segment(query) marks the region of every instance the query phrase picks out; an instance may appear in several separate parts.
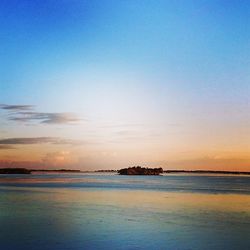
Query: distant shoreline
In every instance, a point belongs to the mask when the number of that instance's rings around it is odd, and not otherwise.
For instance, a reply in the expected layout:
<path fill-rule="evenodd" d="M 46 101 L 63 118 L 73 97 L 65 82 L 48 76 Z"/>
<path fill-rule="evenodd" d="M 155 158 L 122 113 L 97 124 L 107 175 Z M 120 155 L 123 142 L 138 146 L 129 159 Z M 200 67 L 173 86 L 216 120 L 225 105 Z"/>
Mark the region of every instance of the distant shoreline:
<path fill-rule="evenodd" d="M 250 172 L 246 171 L 225 171 L 209 170 L 164 170 L 163 173 L 176 173 L 176 174 L 180 173 L 197 174 L 224 174 L 233 175 L 231 174 L 236 175 L 250 175 Z"/>
<path fill-rule="evenodd" d="M 71 169 L 53 169 L 55 170 L 47 169 L 36 169 L 16 168 L 0 168 L 0 174 L 31 174 L 35 172 L 41 172 L 48 173 L 52 172 L 57 173 L 118 173 L 119 170 L 100 170 L 86 171 Z M 246 171 L 228 171 L 218 170 L 220 171 L 214 170 L 163 170 L 164 175 L 165 174 L 214 174 L 235 175 L 250 175 L 250 172 Z"/>

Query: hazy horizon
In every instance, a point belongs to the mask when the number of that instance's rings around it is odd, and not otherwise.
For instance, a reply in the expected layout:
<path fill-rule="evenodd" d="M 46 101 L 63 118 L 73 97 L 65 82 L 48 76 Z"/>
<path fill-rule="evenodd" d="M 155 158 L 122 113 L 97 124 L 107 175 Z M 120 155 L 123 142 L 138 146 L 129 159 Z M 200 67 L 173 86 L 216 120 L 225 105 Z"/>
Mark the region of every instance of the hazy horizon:
<path fill-rule="evenodd" d="M 250 6 L 248 1 L 88 1 L 49 1 L 1 1 L 0 6 L 1 51 L 0 98 L 0 167 L 17 167 L 57 169 L 61 168 L 86 170 L 115 169 L 137 165 L 148 167 L 161 167 L 165 169 L 250 171 L 250 72 L 249 68 L 250 56 L 250 32 L 249 27 Z"/>

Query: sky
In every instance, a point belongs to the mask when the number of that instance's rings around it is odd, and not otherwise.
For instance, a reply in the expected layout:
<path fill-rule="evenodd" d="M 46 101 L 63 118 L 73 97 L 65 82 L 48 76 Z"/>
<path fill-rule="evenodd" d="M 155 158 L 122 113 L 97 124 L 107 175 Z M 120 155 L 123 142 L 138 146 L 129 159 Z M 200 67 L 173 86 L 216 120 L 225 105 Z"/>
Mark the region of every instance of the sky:
<path fill-rule="evenodd" d="M 26 1 L 2 0 L 0 6 L 0 167 L 46 168 L 50 169 L 65 168 L 86 170 L 107 169 L 116 169 L 137 165 L 148 167 L 162 167 L 166 169 L 198 169 L 250 171 L 250 5 L 248 1 L 240 0 L 231 1 L 215 0 L 177 0 L 171 1 L 151 0 L 109 0 L 105 1 L 63 0 Z"/>

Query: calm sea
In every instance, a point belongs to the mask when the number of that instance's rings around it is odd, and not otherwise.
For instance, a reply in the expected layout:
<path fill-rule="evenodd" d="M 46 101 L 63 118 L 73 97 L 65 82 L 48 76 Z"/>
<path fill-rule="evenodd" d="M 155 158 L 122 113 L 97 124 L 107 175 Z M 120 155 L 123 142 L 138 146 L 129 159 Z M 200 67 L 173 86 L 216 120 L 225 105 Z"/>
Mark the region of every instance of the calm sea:
<path fill-rule="evenodd" d="M 33 174 L 31 175 L 0 175 L 0 250 L 60 250 L 69 249 L 73 250 L 88 249 L 134 249 L 207 250 L 250 250 L 250 176 L 194 175 L 136 176 L 123 176 L 107 174 Z"/>

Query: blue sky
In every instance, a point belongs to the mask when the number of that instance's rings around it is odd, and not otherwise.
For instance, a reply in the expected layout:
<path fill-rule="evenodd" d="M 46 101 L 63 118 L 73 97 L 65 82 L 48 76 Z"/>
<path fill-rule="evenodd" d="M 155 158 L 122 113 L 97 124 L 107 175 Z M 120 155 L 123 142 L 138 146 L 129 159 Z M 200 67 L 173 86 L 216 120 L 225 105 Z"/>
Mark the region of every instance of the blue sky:
<path fill-rule="evenodd" d="M 84 145 L 68 149 L 67 145 L 56 146 L 46 149 L 37 148 L 37 158 L 32 160 L 39 161 L 48 155 L 66 152 L 73 155 L 74 161 L 85 167 L 98 165 L 105 167 L 115 161 L 114 166 L 122 164 L 171 164 L 178 167 L 205 164 L 208 168 L 214 159 L 221 159 L 227 162 L 244 161 L 239 166 L 247 167 L 249 151 L 249 83 L 250 33 L 249 28 L 250 8 L 249 1 L 80 1 L 0 1 L 1 54 L 0 71 L 0 102 L 5 105 L 34 105 L 31 111 L 37 114 L 20 113 L 19 117 L 25 115 L 27 119 L 13 119 L 13 109 L 2 108 L 1 115 L 2 127 L 1 138 L 35 138 L 54 136 L 85 141 Z M 1 150 L 3 162 L 12 157 L 24 161 L 20 155 L 29 149 L 29 144 L 19 145 L 13 150 Z M 100 154 L 105 156 L 105 166 L 94 161 Z M 63 118 L 66 123 L 79 120 L 79 124 L 63 124 Z M 47 121 L 52 117 L 57 122 L 43 122 L 42 117 Z M 226 168 L 225 163 L 218 163 L 218 167 Z M 141 149 L 146 150 L 144 154 L 134 152 Z"/>

